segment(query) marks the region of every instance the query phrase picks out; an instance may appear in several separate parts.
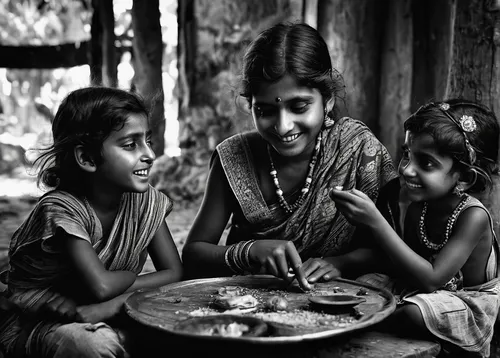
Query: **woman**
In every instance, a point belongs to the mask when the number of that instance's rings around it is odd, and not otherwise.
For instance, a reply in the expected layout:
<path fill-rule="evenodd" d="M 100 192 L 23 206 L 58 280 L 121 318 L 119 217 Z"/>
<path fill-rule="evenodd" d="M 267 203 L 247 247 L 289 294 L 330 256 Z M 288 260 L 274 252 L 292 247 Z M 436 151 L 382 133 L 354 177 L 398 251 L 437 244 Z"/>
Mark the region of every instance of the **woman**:
<path fill-rule="evenodd" d="M 386 149 L 362 122 L 346 117 L 333 120 L 336 100 L 343 85 L 333 69 L 326 43 L 316 30 L 305 24 L 277 24 L 261 33 L 249 46 L 243 60 L 242 95 L 248 102 L 257 131 L 236 135 L 219 144 L 212 158 L 206 190 L 203 201 L 183 249 L 183 260 L 188 278 L 222 276 L 247 272 L 269 274 L 288 280 L 295 278 L 302 289 L 307 290 L 318 280 L 328 280 L 341 275 L 353 275 L 370 267 L 377 255 L 370 247 L 368 237 L 355 229 L 337 210 L 328 193 L 332 188 L 341 186 L 345 189 L 357 188 L 368 195 L 397 227 L 398 219 L 393 220 L 388 216 L 398 213 L 397 199 L 399 188 L 396 170 Z M 232 225 L 227 241 L 228 246 L 217 245 L 231 216 Z M 392 208 L 387 204 L 391 201 L 395 204 Z"/>

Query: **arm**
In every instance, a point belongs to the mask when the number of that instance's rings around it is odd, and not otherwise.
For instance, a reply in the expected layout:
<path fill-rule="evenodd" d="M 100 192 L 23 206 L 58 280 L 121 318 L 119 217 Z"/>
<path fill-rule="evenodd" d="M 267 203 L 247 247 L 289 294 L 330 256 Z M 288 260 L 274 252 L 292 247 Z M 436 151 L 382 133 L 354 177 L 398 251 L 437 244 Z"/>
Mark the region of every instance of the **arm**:
<path fill-rule="evenodd" d="M 130 292 L 144 288 L 155 288 L 174 282 L 181 280 L 182 276 L 182 264 L 176 246 L 169 230 L 165 222 L 164 222 L 157 231 L 154 236 L 148 247 L 148 252 L 152 260 L 156 270 L 156 272 L 138 275 L 134 282 L 125 292 Z"/>
<path fill-rule="evenodd" d="M 136 276 L 133 272 L 127 271 L 109 271 L 106 269 L 89 242 L 74 236 L 64 234 L 68 236 L 64 240 L 69 261 L 72 263 L 83 287 L 90 300 L 100 302 L 108 300 L 117 296 L 125 292 L 134 283 Z"/>
<path fill-rule="evenodd" d="M 209 173 L 207 184 L 203 200 L 189 233 L 185 244 L 183 248 L 182 256 L 187 278 L 203 277 L 229 276 L 233 272 L 225 265 L 224 256 L 227 247 L 217 245 L 220 239 L 232 212 L 235 199 L 230 188 L 218 156 L 216 156 Z"/>
<path fill-rule="evenodd" d="M 210 171 L 207 185 L 203 201 L 189 234 L 183 250 L 183 260 L 188 278 L 203 277 L 228 276 L 234 274 L 225 264 L 225 253 L 228 247 L 217 245 L 237 202 L 232 192 L 219 159 L 217 155 Z M 310 286 L 305 275 L 300 257 L 293 243 L 281 240 L 257 240 L 251 247 L 249 254 L 250 260 L 255 267 L 255 271 L 264 274 L 269 274 L 289 280 L 288 274 L 289 266 L 293 270 L 301 287 L 308 290 Z"/>
<path fill-rule="evenodd" d="M 489 222 L 486 214 L 482 209 L 471 208 L 467 209 L 459 216 L 452 234 L 447 244 L 439 253 L 433 263 L 429 262 L 414 251 L 401 239 L 377 209 L 372 201 L 363 193 L 355 189 L 350 192 L 332 191 L 331 196 L 348 220 L 355 223 L 362 223 L 372 230 L 375 239 L 397 268 L 403 271 L 413 282 L 416 287 L 426 292 L 431 292 L 441 287 L 453 277 L 463 266 L 482 237 L 478 233 L 486 232 Z"/>

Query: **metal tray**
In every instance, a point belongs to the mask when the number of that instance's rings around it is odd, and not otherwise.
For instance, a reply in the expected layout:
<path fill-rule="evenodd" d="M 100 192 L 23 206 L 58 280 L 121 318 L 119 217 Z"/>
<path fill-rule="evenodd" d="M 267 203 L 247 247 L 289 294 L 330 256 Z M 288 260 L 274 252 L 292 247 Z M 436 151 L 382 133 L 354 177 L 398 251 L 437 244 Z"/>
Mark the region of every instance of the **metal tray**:
<path fill-rule="evenodd" d="M 261 318 L 272 327 L 273 335 L 258 337 L 247 336 L 233 337 L 200 335 L 198 339 L 238 341 L 266 344 L 300 342 L 336 336 L 368 327 L 381 321 L 390 315 L 396 308 L 396 298 L 389 292 L 364 283 L 339 278 L 325 283 L 317 283 L 312 291 L 306 292 L 288 287 L 285 281 L 274 277 L 258 275 L 259 276 L 240 276 L 189 280 L 167 285 L 153 290 L 138 290 L 125 301 L 125 312 L 134 320 L 144 325 L 170 334 L 194 338 L 192 333 L 175 330 L 175 326 L 180 322 L 197 315 L 204 316 L 215 314 L 222 314 L 211 306 L 221 287 L 236 286 L 252 294 L 261 302 L 274 295 L 284 296 L 289 303 L 288 315 L 309 315 L 313 309 L 309 300 L 311 296 L 330 295 L 340 292 L 352 295 L 361 295 L 365 300 L 353 309 L 340 312 L 320 312 L 325 318 L 325 323 L 305 327 L 299 323 L 285 324 L 268 320 L 265 314 L 259 315 L 260 308 L 256 311 L 242 314 Z M 346 324 L 337 324 L 342 319 L 351 320 Z M 277 312 L 271 314 L 277 317 L 281 314 Z"/>

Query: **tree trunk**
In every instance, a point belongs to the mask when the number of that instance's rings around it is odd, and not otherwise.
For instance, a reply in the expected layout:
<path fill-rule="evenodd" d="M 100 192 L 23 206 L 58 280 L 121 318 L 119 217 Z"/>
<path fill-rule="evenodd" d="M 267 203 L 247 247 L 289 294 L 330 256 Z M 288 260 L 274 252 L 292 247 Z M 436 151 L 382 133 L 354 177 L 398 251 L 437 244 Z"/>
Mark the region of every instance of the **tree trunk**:
<path fill-rule="evenodd" d="M 304 0 L 304 7 L 303 14 L 304 22 L 317 29 L 318 15 L 318 0 Z"/>
<path fill-rule="evenodd" d="M 101 22 L 100 9 L 99 0 L 92 0 L 93 11 L 91 25 L 91 46 L 90 50 L 91 54 L 89 62 L 90 70 L 90 80 L 91 84 L 95 86 L 99 86 L 103 84 L 102 74 L 103 60 L 102 56 L 103 30 L 103 26 Z"/>
<path fill-rule="evenodd" d="M 113 0 L 93 0 L 92 5 L 94 9 L 92 20 L 92 26 L 91 30 L 92 40 L 91 53 L 92 53 L 90 66 L 91 70 L 91 83 L 95 85 L 102 85 L 110 87 L 117 87 L 117 59 L 115 45 L 116 37 L 114 31 L 114 24 L 115 26 L 113 7 Z"/>
<path fill-rule="evenodd" d="M 145 100 L 151 111 L 151 122 L 153 149 L 157 156 L 163 155 L 165 148 L 165 124 L 164 101 L 162 78 L 162 68 L 163 46 L 160 19 L 159 0 L 150 0 L 146 1 L 138 0 L 134 0 L 131 12 L 132 16 L 134 61 L 135 69 L 134 83 L 137 91 Z"/>
<path fill-rule="evenodd" d="M 380 81 L 381 47 L 381 38 L 386 10 L 386 1 L 358 0 L 354 1 L 336 0 L 324 0 L 319 2 L 318 15 L 318 29 L 328 44 L 331 54 L 333 67 L 337 69 L 343 77 L 346 85 L 345 114 L 364 122 L 378 135 L 378 120 L 379 108 L 378 101 Z M 342 107 L 343 103 L 337 103 Z"/>
<path fill-rule="evenodd" d="M 413 34 L 411 0 L 391 0 L 388 5 L 388 10 L 382 48 L 380 96 L 380 134 L 379 138 L 384 144 L 393 158 L 397 162 L 400 156 L 400 149 L 404 137 L 403 122 L 410 115 L 413 56 L 413 49 L 412 42 Z"/>
<path fill-rule="evenodd" d="M 412 111 L 416 111 L 420 106 L 432 100 L 440 100 L 446 97 L 446 84 L 449 76 L 453 35 L 454 33 L 453 28 L 455 20 L 455 1 L 443 1 L 425 0 L 423 1 L 415 1 L 413 7 L 414 35 L 413 45 L 414 47 L 414 56 L 412 98 Z"/>
<path fill-rule="evenodd" d="M 479 102 L 491 108 L 498 116 L 500 112 L 500 83 L 498 79 L 500 75 L 500 60 L 498 53 L 500 42 L 500 27 L 498 8 L 488 8 L 489 1 L 481 0 L 457 0 L 456 17 L 454 25 L 453 54 L 448 85 L 446 91 L 447 97 L 460 97 Z M 497 175 L 494 179 L 493 191 L 478 196 L 488 208 L 493 217 L 497 237 L 500 237 L 500 180 Z"/>

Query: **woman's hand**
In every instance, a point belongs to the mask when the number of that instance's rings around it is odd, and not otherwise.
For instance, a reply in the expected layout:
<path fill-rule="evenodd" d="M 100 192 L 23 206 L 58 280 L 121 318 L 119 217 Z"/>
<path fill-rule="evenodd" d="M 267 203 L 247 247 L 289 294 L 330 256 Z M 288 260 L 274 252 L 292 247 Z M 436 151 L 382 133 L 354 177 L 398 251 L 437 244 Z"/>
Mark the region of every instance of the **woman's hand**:
<path fill-rule="evenodd" d="M 298 282 L 299 286 L 304 290 L 310 290 L 311 288 L 302 266 L 302 261 L 294 245 L 291 241 L 275 240 L 257 240 L 252 246 L 249 254 L 251 262 L 255 265 L 257 273 L 264 274 L 270 274 L 290 282 L 295 278 Z M 290 268 L 295 276 L 289 276 L 288 273 Z"/>
<path fill-rule="evenodd" d="M 309 283 L 315 283 L 319 281 L 328 281 L 341 276 L 339 269 L 332 263 L 332 259 L 318 258 L 310 258 L 303 264 L 303 268 L 306 277 Z"/>
<path fill-rule="evenodd" d="M 332 189 L 329 193 L 330 198 L 334 201 L 338 209 L 351 224 L 355 225 L 362 224 L 371 227 L 375 226 L 379 219 L 384 217 L 380 213 L 375 204 L 366 194 L 359 190 L 355 189 L 344 191 L 336 189 Z"/>

